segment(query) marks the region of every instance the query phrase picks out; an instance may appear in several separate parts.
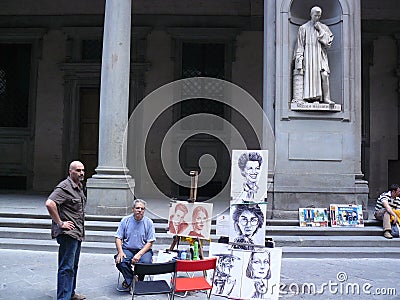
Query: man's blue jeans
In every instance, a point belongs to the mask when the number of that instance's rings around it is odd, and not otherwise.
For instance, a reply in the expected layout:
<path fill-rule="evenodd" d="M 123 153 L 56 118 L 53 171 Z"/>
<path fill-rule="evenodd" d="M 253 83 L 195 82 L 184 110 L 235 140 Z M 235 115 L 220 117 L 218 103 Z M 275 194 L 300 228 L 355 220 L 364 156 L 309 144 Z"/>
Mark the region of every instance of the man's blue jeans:
<path fill-rule="evenodd" d="M 131 250 L 123 249 L 124 252 L 126 256 L 120 263 L 116 264 L 116 266 L 123 276 L 127 285 L 131 285 L 133 278 L 133 273 L 131 263 L 132 259 L 136 253 L 137 253 L 141 250 L 139 249 Z M 153 253 L 151 249 L 144 254 L 143 254 L 139 261 L 139 263 L 152 263 L 152 259 Z M 142 277 L 138 279 L 141 280 L 145 279 Z M 115 254 L 114 259 L 116 259 L 117 255 L 116 256 Z"/>
<path fill-rule="evenodd" d="M 57 291 L 57 300 L 70 300 L 72 296 L 75 293 L 77 273 L 79 260 L 81 247 L 81 242 L 65 234 L 61 234 L 56 238 L 59 245 L 58 264 Z"/>

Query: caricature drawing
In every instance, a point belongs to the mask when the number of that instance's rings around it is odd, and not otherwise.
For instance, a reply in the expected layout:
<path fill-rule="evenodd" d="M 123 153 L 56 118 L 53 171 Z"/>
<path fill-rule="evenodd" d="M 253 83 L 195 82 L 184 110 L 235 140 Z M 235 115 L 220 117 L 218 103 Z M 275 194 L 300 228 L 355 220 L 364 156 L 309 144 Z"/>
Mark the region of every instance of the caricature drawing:
<path fill-rule="evenodd" d="M 254 245 L 255 243 L 253 238 L 259 229 L 263 229 L 264 219 L 264 214 L 259 205 L 257 204 L 252 205 L 248 204 L 238 204 L 240 205 L 235 205 L 235 209 L 232 215 L 234 229 L 238 235 L 234 240 L 233 248 L 236 249 L 250 250 L 254 250 Z"/>
<path fill-rule="evenodd" d="M 252 279 L 253 281 L 255 291 L 252 296 L 252 299 L 268 299 L 267 295 L 268 291 L 268 282 L 271 277 L 271 268 L 270 263 L 271 261 L 270 252 L 266 251 L 261 252 L 252 252 L 250 257 L 246 271 L 246 277 Z"/>
<path fill-rule="evenodd" d="M 260 202 L 264 202 L 267 194 L 268 159 L 268 150 L 232 150 L 232 161 L 231 170 L 232 174 L 231 185 L 231 193 L 232 199 L 236 201 L 236 203 Z"/>
<path fill-rule="evenodd" d="M 189 226 L 187 222 L 185 222 L 184 218 L 188 213 L 188 209 L 186 205 L 182 203 L 177 203 L 174 208 L 174 213 L 170 215 L 169 222 L 169 233 L 176 234 L 182 234 L 187 227 Z"/>
<path fill-rule="evenodd" d="M 193 209 L 192 218 L 192 229 L 189 233 L 188 236 L 200 237 L 204 238 L 205 237 L 203 231 L 203 229 L 205 229 L 207 221 L 209 220 L 209 215 L 207 209 L 202 206 L 198 206 Z"/>
<path fill-rule="evenodd" d="M 215 290 L 215 294 L 220 295 L 224 295 L 229 296 L 232 292 L 233 289 L 237 282 L 237 281 L 231 274 L 231 269 L 233 268 L 233 264 L 235 260 L 240 260 L 240 258 L 228 253 L 214 255 L 220 257 L 218 258 L 216 271 L 214 279 Z"/>
<path fill-rule="evenodd" d="M 241 175 L 245 178 L 245 182 L 243 184 L 243 191 L 240 197 L 240 199 L 247 201 L 254 201 L 256 192 L 257 193 L 259 189 L 258 182 L 261 169 L 261 166 L 263 161 L 262 156 L 257 152 L 251 152 L 249 153 L 244 153 L 240 156 L 238 161 L 238 165 L 241 171 Z"/>

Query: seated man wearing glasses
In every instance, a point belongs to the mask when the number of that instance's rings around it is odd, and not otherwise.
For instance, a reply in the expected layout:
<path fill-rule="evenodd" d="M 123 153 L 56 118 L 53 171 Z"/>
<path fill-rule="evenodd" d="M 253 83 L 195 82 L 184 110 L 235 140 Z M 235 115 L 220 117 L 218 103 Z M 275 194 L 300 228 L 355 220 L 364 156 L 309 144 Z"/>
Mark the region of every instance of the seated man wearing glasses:
<path fill-rule="evenodd" d="M 131 265 L 138 262 L 143 263 L 152 263 L 152 258 L 153 254 L 152 249 L 152 245 L 155 240 L 155 230 L 152 220 L 144 215 L 145 212 L 146 202 L 140 199 L 136 199 L 133 201 L 132 208 L 133 214 L 122 218 L 115 236 L 115 242 L 118 253 L 114 256 L 117 268 L 122 274 L 125 279 L 122 284 L 122 288 L 129 290 L 131 286 L 133 278 L 133 273 Z M 143 280 L 145 278 L 139 278 L 139 280 Z"/>

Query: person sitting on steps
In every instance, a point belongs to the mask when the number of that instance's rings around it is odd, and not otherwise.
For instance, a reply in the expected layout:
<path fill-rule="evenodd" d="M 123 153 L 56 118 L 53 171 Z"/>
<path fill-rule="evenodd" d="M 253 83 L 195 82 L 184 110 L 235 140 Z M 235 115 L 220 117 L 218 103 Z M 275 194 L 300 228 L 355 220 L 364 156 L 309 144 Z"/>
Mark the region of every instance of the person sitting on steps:
<path fill-rule="evenodd" d="M 392 239 L 390 217 L 393 216 L 393 224 L 400 221 L 394 211 L 400 209 L 400 186 L 397 184 L 391 184 L 388 191 L 381 194 L 378 199 L 376 204 L 375 209 L 374 215 L 377 220 L 383 221 L 384 237 L 388 239 Z"/>

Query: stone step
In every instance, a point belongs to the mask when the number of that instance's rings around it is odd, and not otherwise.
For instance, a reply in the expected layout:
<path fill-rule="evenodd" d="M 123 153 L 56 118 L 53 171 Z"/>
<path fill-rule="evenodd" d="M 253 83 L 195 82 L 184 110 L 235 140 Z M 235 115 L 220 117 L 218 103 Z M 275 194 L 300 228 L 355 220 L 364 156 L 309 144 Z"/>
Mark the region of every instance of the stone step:
<path fill-rule="evenodd" d="M 275 242 L 275 247 L 300 247 L 309 248 L 322 247 L 326 248 L 331 247 L 346 247 L 346 252 L 348 248 L 356 247 L 360 248 L 367 247 L 375 248 L 378 247 L 400 247 L 400 238 L 395 238 L 390 240 L 385 238 L 382 236 L 273 236 L 267 236 L 272 238 Z"/>
<path fill-rule="evenodd" d="M 282 252 L 282 258 L 328 258 L 332 259 L 341 258 L 389 258 L 398 259 L 400 256 L 400 248 L 396 247 L 389 247 L 385 248 L 379 247 L 350 247 L 345 249 L 342 247 L 283 247 Z"/>
<path fill-rule="evenodd" d="M 266 234 L 274 236 L 305 236 L 309 235 L 328 236 L 363 236 L 378 235 L 382 236 L 382 226 L 351 227 L 310 227 L 288 226 L 266 226 Z"/>
<path fill-rule="evenodd" d="M 343 247 L 282 247 L 283 258 L 358 258 L 398 258 L 400 255 L 400 247 L 348 247 L 344 252 Z M 5 249 L 12 249 L 38 251 L 47 251 L 58 252 L 58 246 L 55 240 L 44 240 L 8 239 L 0 238 L 0 248 Z M 89 253 L 110 254 L 110 262 L 112 262 L 112 257 L 115 253 L 115 246 L 111 243 L 85 242 L 82 245 L 82 253 Z M 164 245 L 154 245 L 153 250 L 156 256 L 159 250 L 165 250 Z M 207 244 L 203 248 L 207 257 L 209 248 Z"/>
<path fill-rule="evenodd" d="M 316 247 L 332 247 L 340 245 L 348 247 L 368 247 L 372 246 L 389 247 L 400 247 L 400 239 L 387 240 L 382 235 L 358 236 L 351 235 L 349 236 L 326 236 L 316 235 L 318 236 L 306 235 L 302 236 L 296 235 L 275 235 L 267 234 L 267 238 L 272 238 L 278 247 L 289 246 Z M 42 240 L 50 239 L 50 230 L 41 228 L 24 228 L 0 227 L 0 238 L 7 238 Z M 85 241 L 89 242 L 114 243 L 114 236 L 113 232 L 107 231 L 93 231 L 87 230 Z M 165 233 L 156 233 L 157 244 L 164 245 L 163 247 L 167 248 L 172 243 L 172 236 Z M 218 236 L 212 235 L 211 238 L 215 243 L 218 239 Z"/>
<path fill-rule="evenodd" d="M 16 249 L 21 250 L 44 251 L 51 251 L 55 252 L 58 251 L 58 245 L 56 240 L 50 239 L 23 239 L 15 238 L 11 239 L 7 238 L 0 238 L 0 249 Z M 85 253 L 111 254 L 115 254 L 116 252 L 115 244 L 110 242 L 93 242 L 85 241 L 82 243 L 82 247 L 81 251 Z M 153 245 L 153 249 L 154 253 L 158 253 L 159 250 L 165 250 L 170 248 L 170 244 L 159 244 L 157 243 Z M 203 248 L 205 255 L 208 255 L 209 245 L 205 244 Z"/>
<path fill-rule="evenodd" d="M 266 226 L 266 234 L 276 236 L 285 235 L 294 235 L 298 236 L 311 235 L 319 235 L 324 236 L 328 235 L 332 236 L 339 235 L 349 235 L 353 236 L 362 235 L 368 236 L 369 235 L 382 235 L 382 230 L 380 226 L 372 226 L 343 228 L 341 227 L 302 227 L 294 225 L 289 226 Z M 51 220 L 47 218 L 22 218 L 0 217 L 0 227 L 21 228 L 37 228 L 50 229 L 51 225 Z M 107 231 L 116 232 L 119 222 L 113 221 L 108 221 L 88 220 L 84 222 L 86 231 Z M 157 219 L 154 223 L 156 233 L 167 233 L 167 223 L 159 223 Z M 216 225 L 212 225 L 210 234 L 215 235 L 216 229 Z"/>
<path fill-rule="evenodd" d="M 323 227 L 299 227 L 298 220 L 267 220 L 266 235 L 275 241 L 276 246 L 284 249 L 284 257 L 328 257 L 399 257 L 400 239 L 387 240 L 383 238 L 381 224 L 377 221 L 369 221 L 365 223 L 365 227 L 357 228 Z M 0 213 L 0 248 L 13 249 L 57 251 L 58 247 L 56 241 L 50 238 L 50 231 L 51 221 L 48 215 Z M 86 232 L 86 239 L 82 246 L 82 251 L 88 253 L 115 254 L 114 235 L 121 217 L 95 216 L 87 216 L 85 224 Z M 173 237 L 167 234 L 167 220 L 154 219 L 157 241 L 153 248 L 155 252 L 169 248 Z M 211 238 L 214 242 L 219 239 L 215 234 L 216 222 L 213 222 Z M 203 246 L 206 256 L 208 252 L 208 242 Z M 183 243 L 183 247 L 188 246 Z"/>
<path fill-rule="evenodd" d="M 43 218 L 20 218 L 0 217 L 0 227 L 28 228 L 36 228 L 51 229 L 51 220 Z M 85 229 L 90 230 L 109 231 L 116 232 L 119 222 L 111 221 L 85 220 Z M 156 232 L 167 232 L 167 223 L 157 223 L 156 221 L 155 226 Z"/>
<path fill-rule="evenodd" d="M 0 212 L 0 218 L 5 218 L 28 219 L 45 219 L 50 220 L 49 215 L 45 214 L 18 213 L 14 212 Z M 266 219 L 266 226 L 299 226 L 299 219 Z M 125 216 L 117 216 L 95 215 L 86 215 L 85 218 L 86 221 L 114 222 L 118 223 Z M 370 226 L 381 226 L 382 222 L 372 218 L 364 221 L 364 228 Z M 164 224 L 167 226 L 168 221 L 162 218 L 149 216 L 153 221 L 155 223 Z M 216 221 L 212 219 L 212 225 L 216 225 Z"/>
<path fill-rule="evenodd" d="M 51 239 L 50 229 L 44 228 L 24 228 L 4 227 L 0 227 L 0 238 L 6 238 L 27 239 L 40 240 Z M 114 236 L 114 232 L 108 231 L 97 231 L 85 230 L 85 241 L 91 242 L 114 243 L 115 239 Z M 162 244 L 169 245 L 172 243 L 172 235 L 165 233 L 156 233 L 156 239 L 158 244 Z M 212 234 L 211 238 L 213 241 L 217 241 L 218 237 Z"/>
<path fill-rule="evenodd" d="M 297 219 L 267 219 L 266 221 L 266 225 L 269 226 L 299 226 L 299 220 Z M 382 221 L 379 221 L 375 219 L 370 219 L 368 220 L 364 220 L 364 228 L 370 226 L 380 226 L 382 225 Z"/>

